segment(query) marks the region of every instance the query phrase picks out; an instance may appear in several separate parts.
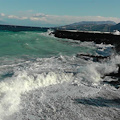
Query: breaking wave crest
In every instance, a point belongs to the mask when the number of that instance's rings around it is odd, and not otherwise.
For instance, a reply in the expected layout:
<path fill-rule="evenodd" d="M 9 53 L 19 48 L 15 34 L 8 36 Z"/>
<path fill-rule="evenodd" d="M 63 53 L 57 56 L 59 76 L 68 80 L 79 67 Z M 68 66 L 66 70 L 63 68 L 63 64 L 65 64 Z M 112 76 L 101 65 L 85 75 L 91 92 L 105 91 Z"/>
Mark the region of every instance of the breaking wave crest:
<path fill-rule="evenodd" d="M 3 114 L 3 116 L 8 116 L 14 113 L 19 111 L 20 107 L 19 104 L 20 106 L 21 99 L 20 99 L 22 94 L 24 94 L 29 91 L 34 90 L 41 87 L 46 87 L 52 85 L 58 84 L 62 84 L 62 83 L 70 81 L 72 77 L 72 74 L 63 74 L 65 73 L 58 74 L 53 72 L 47 73 L 49 74 L 44 73 L 34 76 L 33 75 L 29 75 L 25 72 L 21 72 L 23 73 L 19 73 L 19 75 L 11 78 L 11 79 L 5 81 L 0 83 L 0 94 L 2 98 L 1 99 L 0 110 L 0 114 L 1 118 Z"/>

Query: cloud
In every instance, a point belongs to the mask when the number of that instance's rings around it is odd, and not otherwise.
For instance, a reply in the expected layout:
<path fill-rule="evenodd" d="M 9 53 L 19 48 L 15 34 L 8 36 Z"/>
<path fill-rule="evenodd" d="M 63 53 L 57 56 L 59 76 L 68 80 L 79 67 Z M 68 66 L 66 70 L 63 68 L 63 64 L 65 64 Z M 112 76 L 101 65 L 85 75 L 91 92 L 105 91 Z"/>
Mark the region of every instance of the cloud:
<path fill-rule="evenodd" d="M 49 16 L 42 13 L 37 13 L 32 16 L 34 17 L 46 17 Z"/>
<path fill-rule="evenodd" d="M 13 15 L 9 15 L 8 18 L 11 19 L 15 19 L 24 20 L 29 18 L 24 16 L 22 17 L 21 17 Z"/>
<path fill-rule="evenodd" d="M 11 19 L 22 20 L 20 21 L 24 20 L 28 20 L 35 23 L 35 22 L 38 23 L 40 22 L 40 24 L 47 24 L 60 25 L 64 25 L 73 23 L 83 21 L 106 21 L 110 20 L 108 21 L 113 21 L 117 23 L 119 23 L 120 22 L 120 18 L 115 17 L 111 17 L 95 16 L 70 16 L 66 15 L 62 16 L 58 15 L 49 15 L 42 13 L 38 13 L 34 14 L 30 11 L 29 10 L 28 14 L 24 13 L 25 14 L 21 13 L 17 15 L 5 15 L 4 13 L 0 13 L 0 17 L 3 18 Z"/>
<path fill-rule="evenodd" d="M 0 17 L 1 15 L 2 17 L 6 15 L 4 13 L 0 13 Z"/>
<path fill-rule="evenodd" d="M 47 22 L 47 19 L 44 17 L 39 18 L 37 17 L 30 17 L 29 19 L 33 21 L 38 21 Z"/>
<path fill-rule="evenodd" d="M 37 21 L 48 22 L 46 23 L 53 24 L 61 24 L 59 25 L 74 23 L 74 22 L 87 21 L 109 21 L 107 20 L 112 21 L 113 21 L 117 23 L 120 22 L 120 18 L 110 17 L 95 16 L 65 16 L 51 15 L 47 15 L 39 13 L 36 14 L 31 17 L 30 16 L 30 20 Z"/>

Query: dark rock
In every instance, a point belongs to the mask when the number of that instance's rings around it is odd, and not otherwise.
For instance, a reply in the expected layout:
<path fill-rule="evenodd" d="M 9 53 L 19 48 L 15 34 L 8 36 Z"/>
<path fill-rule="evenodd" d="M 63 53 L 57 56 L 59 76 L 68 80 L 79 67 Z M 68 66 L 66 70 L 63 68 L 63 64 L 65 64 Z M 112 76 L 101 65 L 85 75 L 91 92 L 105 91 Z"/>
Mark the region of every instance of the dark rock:
<path fill-rule="evenodd" d="M 52 33 L 56 36 L 54 37 L 62 38 L 66 38 L 70 39 L 77 40 L 84 42 L 85 41 L 90 42 L 94 42 L 98 44 L 104 43 L 105 44 L 110 44 L 115 45 L 115 48 L 118 53 L 120 50 L 120 35 L 116 35 L 111 33 L 105 33 L 99 32 L 101 33 L 97 32 L 92 32 L 76 31 L 72 31 L 60 30 L 56 30 Z"/>
<path fill-rule="evenodd" d="M 110 77 L 114 78 L 118 80 L 110 81 L 103 81 L 103 83 L 109 84 L 113 86 L 118 89 L 120 86 L 120 65 L 118 65 L 119 68 L 117 73 L 112 72 L 112 73 L 107 74 L 103 77 L 108 76 L 112 76 Z"/>
<path fill-rule="evenodd" d="M 100 62 L 102 60 L 107 59 L 111 56 L 97 56 L 86 54 L 88 55 L 84 54 L 77 54 L 76 57 L 81 57 L 86 60 L 88 60 L 92 58 L 94 62 Z"/>
<path fill-rule="evenodd" d="M 107 84 L 111 84 L 110 85 L 115 87 L 116 89 L 120 88 L 120 79 L 116 81 L 103 81 L 103 83 Z"/>
<path fill-rule="evenodd" d="M 54 33 L 55 37 L 64 38 L 72 39 L 75 40 L 86 41 L 90 42 L 95 41 L 93 42 L 100 44 L 98 43 L 113 44 L 120 42 L 119 39 L 120 41 L 120 35 L 114 35 L 110 33 L 102 33 L 102 32 L 100 33 L 96 32 L 98 33 L 94 32 L 96 33 L 92 32 L 87 32 L 73 31 L 67 31 L 59 30 L 55 30 Z"/>
<path fill-rule="evenodd" d="M 113 72 L 105 75 L 106 76 L 116 77 L 119 78 L 120 76 L 120 65 L 118 65 L 119 68 L 117 73 Z"/>

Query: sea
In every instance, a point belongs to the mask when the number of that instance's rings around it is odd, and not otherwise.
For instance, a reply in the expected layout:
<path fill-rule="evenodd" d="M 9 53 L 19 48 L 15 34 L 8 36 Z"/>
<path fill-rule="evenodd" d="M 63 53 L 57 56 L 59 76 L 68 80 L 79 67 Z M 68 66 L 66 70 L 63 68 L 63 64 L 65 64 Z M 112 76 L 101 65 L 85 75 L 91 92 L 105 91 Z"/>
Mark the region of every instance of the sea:
<path fill-rule="evenodd" d="M 100 44 L 96 44 L 93 42 L 81 42 L 80 40 L 76 40 L 57 38 L 52 34 L 50 29 L 47 31 L 21 31 L 17 32 L 9 31 L 0 31 L 0 120 L 120 120 L 120 89 L 115 86 L 111 84 L 107 84 L 107 81 L 115 81 L 119 79 L 114 77 L 104 75 L 114 72 L 118 73 L 117 72 L 119 68 L 117 65 L 120 64 L 120 55 L 115 51 L 114 46 L 110 44 L 106 45 L 102 43 Z M 95 60 L 93 57 L 89 57 L 89 55 L 94 56 L 110 56 L 109 58 L 98 60 L 100 61 Z"/>

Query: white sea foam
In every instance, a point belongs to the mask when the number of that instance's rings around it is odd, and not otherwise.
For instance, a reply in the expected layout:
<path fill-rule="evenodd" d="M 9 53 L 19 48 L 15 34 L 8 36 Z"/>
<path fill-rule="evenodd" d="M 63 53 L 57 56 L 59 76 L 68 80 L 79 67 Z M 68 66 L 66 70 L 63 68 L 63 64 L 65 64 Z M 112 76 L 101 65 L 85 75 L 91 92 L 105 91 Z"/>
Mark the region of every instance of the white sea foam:
<path fill-rule="evenodd" d="M 48 29 L 47 32 L 42 33 L 38 33 L 40 34 L 47 37 L 51 37 L 55 38 L 53 34 L 52 35 L 53 31 L 52 29 Z"/>
<path fill-rule="evenodd" d="M 99 83 L 104 80 L 101 77 L 106 73 L 108 73 L 119 70 L 116 64 L 120 64 L 120 56 L 113 56 L 109 62 L 103 62 L 99 63 L 91 61 L 87 61 L 83 59 L 75 57 L 76 56 L 70 57 L 61 55 L 60 57 L 43 58 L 39 58 L 34 61 L 29 61 L 23 62 L 20 64 L 15 64 L 1 67 L 1 70 L 7 69 L 6 68 L 10 67 L 14 74 L 10 77 L 8 77 L 4 78 L 4 80 L 0 82 L 0 119 L 3 120 L 8 120 L 8 117 L 10 120 L 14 120 L 13 115 L 15 117 L 17 113 L 17 119 L 15 120 L 22 120 L 25 115 L 24 116 L 22 112 L 20 112 L 26 110 L 26 113 L 29 119 L 36 119 L 40 118 L 38 117 L 33 116 L 28 112 L 32 113 L 35 112 L 35 111 L 34 106 L 38 109 L 39 109 L 39 113 L 35 113 L 39 116 L 41 115 L 43 117 L 45 113 L 43 112 L 46 108 L 47 109 L 46 113 L 46 114 L 50 114 L 47 111 L 51 110 L 51 114 L 52 112 L 60 111 L 57 107 L 57 102 L 62 105 L 59 105 L 60 109 L 62 109 L 63 104 L 64 101 L 66 106 L 70 106 L 69 107 L 70 110 L 77 111 L 77 109 L 73 103 L 71 99 L 82 96 L 86 97 L 95 95 L 101 90 L 103 86 Z M 39 105 L 38 103 L 39 108 L 35 105 L 34 100 L 35 99 L 40 102 Z M 29 95 L 33 94 L 34 98 L 32 101 L 31 99 L 32 99 Z M 69 111 L 65 106 L 65 112 L 69 112 Z M 63 101 L 63 102 L 61 102 L 59 96 L 61 96 Z M 47 89 L 48 87 L 48 90 L 45 94 L 44 90 Z M 48 108 L 47 104 L 50 105 L 51 108 Z M 65 116 L 65 113 L 61 115 Z M 42 89 L 43 92 L 41 92 L 41 87 Z M 53 100 L 55 102 L 52 102 L 52 98 Z M 55 114 L 59 116 L 56 112 Z M 66 101 L 68 100 L 69 104 Z M 19 116 L 21 113 L 21 117 Z M 31 106 L 32 104 L 34 107 Z M 54 87 L 49 87 L 52 86 Z M 47 92 L 50 91 L 52 92 Z"/>
<path fill-rule="evenodd" d="M 21 101 L 20 98 L 21 98 L 21 94 L 23 94 L 29 91 L 34 90 L 41 87 L 44 87 L 57 84 L 62 84 L 63 82 L 67 82 L 72 80 L 73 78 L 72 79 L 73 74 L 58 73 L 50 72 L 47 74 L 48 73 L 36 74 L 30 75 L 25 71 L 21 71 L 16 77 L 16 75 L 10 79 L 5 80 L 0 83 L 0 94 L 1 98 L 0 111 L 0 115 L 2 119 L 4 116 L 8 116 L 14 113 L 19 111 L 20 107 L 19 105 Z"/>
<path fill-rule="evenodd" d="M 78 81 L 79 81 L 79 79 L 76 81 L 80 84 L 82 83 L 81 82 L 82 80 L 85 84 L 87 83 L 88 85 L 93 84 L 93 85 L 98 84 L 100 84 L 101 81 L 105 81 L 104 80 L 102 77 L 107 74 L 112 73 L 112 72 L 117 73 L 118 69 L 118 66 L 116 65 L 120 64 L 120 56 L 118 55 L 114 56 L 112 56 L 111 59 L 105 62 L 100 62 L 102 63 L 96 62 L 94 62 L 90 61 L 86 63 L 87 64 L 81 66 L 77 69 L 78 75 L 78 77 L 82 79 L 81 80 L 80 83 Z M 109 81 L 110 78 L 108 76 L 108 79 L 104 79 L 107 81 Z"/>
<path fill-rule="evenodd" d="M 55 60 L 54 58 L 46 59 L 42 58 L 44 59 L 37 59 L 37 61 L 33 63 L 34 62 L 25 62 L 20 64 L 4 66 L 2 70 L 4 71 L 5 67 L 12 67 L 14 74 L 11 78 L 7 77 L 2 81 L 0 83 L 0 94 L 1 98 L 0 103 L 0 118 L 3 119 L 4 117 L 12 115 L 12 114 L 17 112 L 21 109 L 19 105 L 20 105 L 21 101 L 21 94 L 25 94 L 26 92 L 34 90 L 43 87 L 41 88 L 46 87 L 51 85 L 60 84 L 61 84 L 65 82 L 69 82 L 73 80 L 73 73 L 66 73 L 58 71 L 54 71 L 54 69 L 59 68 L 57 69 L 62 69 L 61 64 L 57 63 L 55 63 L 57 59 Z M 21 68 L 20 69 L 21 65 L 26 67 Z M 52 70 L 53 68 L 53 72 Z"/>

